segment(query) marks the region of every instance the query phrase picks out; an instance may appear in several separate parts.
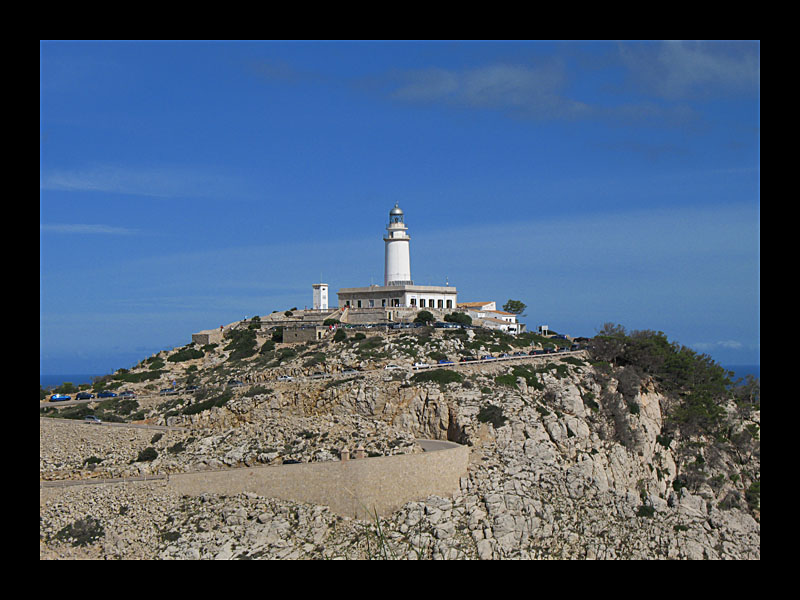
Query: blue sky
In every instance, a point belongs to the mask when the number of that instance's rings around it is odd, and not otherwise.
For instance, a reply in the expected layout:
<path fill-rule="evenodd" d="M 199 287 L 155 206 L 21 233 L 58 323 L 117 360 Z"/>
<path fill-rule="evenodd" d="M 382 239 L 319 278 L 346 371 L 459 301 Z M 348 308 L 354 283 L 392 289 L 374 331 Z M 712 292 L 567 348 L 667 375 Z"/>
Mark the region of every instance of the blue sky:
<path fill-rule="evenodd" d="M 590 337 L 608 321 L 633 329 L 653 329 L 726 365 L 760 363 L 760 45 L 756 42 L 410 42 L 40 42 L 40 373 L 104 373 L 132 365 L 156 351 L 189 343 L 192 333 L 249 316 L 311 305 L 311 284 L 323 279 L 332 289 L 383 282 L 383 230 L 395 201 L 404 209 L 410 234 L 412 279 L 421 284 L 457 286 L 460 301 L 520 299 L 527 304 L 525 323 Z"/>

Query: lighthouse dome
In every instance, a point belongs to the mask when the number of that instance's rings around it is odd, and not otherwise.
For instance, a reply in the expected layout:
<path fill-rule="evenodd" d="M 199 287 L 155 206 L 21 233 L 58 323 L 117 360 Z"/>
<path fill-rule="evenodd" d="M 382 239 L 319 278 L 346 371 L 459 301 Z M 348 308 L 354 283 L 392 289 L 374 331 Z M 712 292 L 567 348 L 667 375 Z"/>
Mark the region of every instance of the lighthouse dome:
<path fill-rule="evenodd" d="M 401 210 L 396 202 L 395 207 L 390 210 L 390 216 L 400 216 L 404 214 L 402 210 L 402 208 Z"/>

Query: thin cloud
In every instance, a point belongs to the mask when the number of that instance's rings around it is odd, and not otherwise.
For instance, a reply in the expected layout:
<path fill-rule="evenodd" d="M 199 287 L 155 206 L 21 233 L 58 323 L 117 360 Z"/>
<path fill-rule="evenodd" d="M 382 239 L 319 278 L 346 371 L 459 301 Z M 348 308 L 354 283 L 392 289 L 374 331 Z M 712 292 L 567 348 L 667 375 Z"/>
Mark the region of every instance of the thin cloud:
<path fill-rule="evenodd" d="M 40 224 L 40 232 L 45 233 L 70 234 L 83 234 L 128 235 L 140 234 L 140 230 L 99 224 Z"/>
<path fill-rule="evenodd" d="M 441 103 L 468 108 L 508 110 L 520 116 L 547 118 L 574 118 L 584 116 L 592 109 L 585 103 L 565 97 L 563 93 L 566 77 L 563 67 L 558 61 L 534 66 L 512 64 L 497 64 L 461 70 L 450 70 L 435 68 L 394 73 L 391 77 L 395 82 L 389 96 L 400 101 L 423 103 Z"/>
<path fill-rule="evenodd" d="M 657 45 L 647 44 L 619 45 L 619 56 L 634 81 L 647 92 L 666 99 L 674 99 L 754 91 L 758 89 L 760 82 L 760 50 L 757 42 L 732 44 L 693 42 L 665 42 Z"/>
<path fill-rule="evenodd" d="M 239 191 L 241 187 L 237 181 L 216 173 L 178 167 L 168 168 L 134 168 L 109 165 L 94 165 L 77 169 L 55 169 L 40 174 L 40 189 L 50 191 L 68 191 L 99 192 L 160 198 L 175 198 L 198 197 L 208 198 L 229 197 L 232 189 Z"/>

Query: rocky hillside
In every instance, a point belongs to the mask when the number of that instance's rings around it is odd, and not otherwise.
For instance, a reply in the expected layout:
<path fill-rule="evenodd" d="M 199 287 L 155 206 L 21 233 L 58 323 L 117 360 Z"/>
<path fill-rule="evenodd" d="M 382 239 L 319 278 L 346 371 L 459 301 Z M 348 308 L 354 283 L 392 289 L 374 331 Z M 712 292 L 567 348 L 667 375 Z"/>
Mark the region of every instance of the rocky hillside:
<path fill-rule="evenodd" d="M 419 451 L 414 438 L 449 439 L 471 447 L 470 471 L 454 498 L 419 498 L 388 518 L 367 522 L 337 517 L 326 508 L 248 495 L 173 497 L 157 483 L 42 489 L 40 512 L 40 557 L 148 558 L 713 558 L 760 559 L 760 406 L 751 388 L 717 385 L 717 367 L 656 335 L 607 331 L 581 357 L 549 355 L 539 358 L 428 371 L 382 370 L 388 362 L 405 368 L 414 362 L 502 352 L 553 342 L 493 333 L 420 329 L 393 335 L 349 332 L 344 340 L 289 346 L 240 333 L 214 349 L 188 347 L 163 352 L 98 384 L 137 392 L 136 405 L 115 399 L 89 407 L 63 409 L 59 415 L 82 418 L 83 413 L 182 428 L 162 432 L 65 424 L 45 418 L 40 420 L 40 478 L 49 479 L 125 476 L 280 463 L 285 460 L 315 461 L 338 460 L 340 449 L 362 447 L 372 456 Z M 174 380 L 179 386 L 198 385 L 198 391 L 168 397 L 156 394 Z M 696 387 L 685 385 L 689 371 Z M 228 388 L 231 379 L 245 384 Z M 295 381 L 277 381 L 286 374 Z"/>

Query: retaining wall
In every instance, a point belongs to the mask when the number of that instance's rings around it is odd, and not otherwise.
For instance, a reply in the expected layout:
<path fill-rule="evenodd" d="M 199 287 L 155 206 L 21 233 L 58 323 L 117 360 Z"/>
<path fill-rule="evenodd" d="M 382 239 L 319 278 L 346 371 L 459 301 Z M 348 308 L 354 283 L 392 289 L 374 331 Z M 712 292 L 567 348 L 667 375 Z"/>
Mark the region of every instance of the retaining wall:
<path fill-rule="evenodd" d="M 191 473 L 171 474 L 167 486 L 182 494 L 197 495 L 212 493 L 231 495 L 249 491 L 262 496 L 329 506 L 336 515 L 364 519 L 374 518 L 375 514 L 387 516 L 409 501 L 422 499 L 430 495 L 451 496 L 459 490 L 460 478 L 466 475 L 469 458 L 469 448 L 450 442 L 419 440 L 422 446 L 430 449 L 420 454 L 400 455 L 333 462 L 307 463 Z"/>

